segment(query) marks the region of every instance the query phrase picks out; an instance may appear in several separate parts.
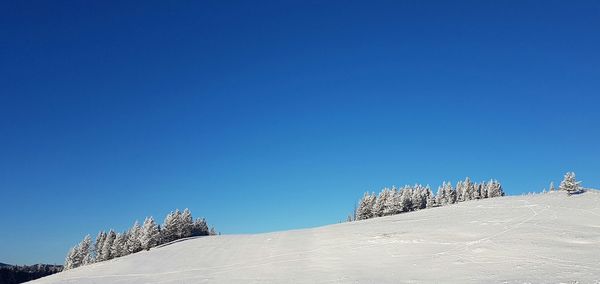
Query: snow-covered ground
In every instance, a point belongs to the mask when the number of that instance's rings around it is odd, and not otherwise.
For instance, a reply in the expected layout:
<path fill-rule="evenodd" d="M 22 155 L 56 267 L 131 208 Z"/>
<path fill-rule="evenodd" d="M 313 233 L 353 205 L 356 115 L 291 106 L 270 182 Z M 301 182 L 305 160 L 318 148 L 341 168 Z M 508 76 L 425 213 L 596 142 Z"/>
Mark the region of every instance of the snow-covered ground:
<path fill-rule="evenodd" d="M 471 201 L 445 207 L 424 210 L 411 213 L 308 229 L 249 235 L 227 235 L 196 238 L 112 260 L 78 268 L 40 279 L 33 283 L 421 283 L 425 282 L 466 283 L 600 283 L 600 191 L 589 191 L 584 194 L 569 196 L 561 192 L 527 196 L 515 196 Z"/>

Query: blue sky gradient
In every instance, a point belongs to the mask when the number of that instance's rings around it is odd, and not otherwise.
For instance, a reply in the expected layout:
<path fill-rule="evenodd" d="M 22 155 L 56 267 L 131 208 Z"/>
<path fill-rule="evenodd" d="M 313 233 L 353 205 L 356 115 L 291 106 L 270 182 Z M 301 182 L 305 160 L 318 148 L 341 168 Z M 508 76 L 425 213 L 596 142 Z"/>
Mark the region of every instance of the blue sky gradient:
<path fill-rule="evenodd" d="M 551 181 L 559 182 L 565 172 L 573 169 L 588 187 L 600 187 L 600 1 L 319 1 L 143 1 L 1 1 L 0 6 L 0 217 L 0 262 L 20 264 L 62 263 L 67 250 L 86 234 L 96 235 L 99 230 L 123 230 L 149 214 L 161 221 L 170 210 L 189 207 L 196 216 L 203 216 L 222 233 L 251 233 L 325 225 L 343 220 L 364 191 L 378 191 L 385 186 L 424 183 L 435 188 L 445 180 L 454 182 L 467 176 L 477 181 L 498 178 L 509 195 L 541 190 Z"/>

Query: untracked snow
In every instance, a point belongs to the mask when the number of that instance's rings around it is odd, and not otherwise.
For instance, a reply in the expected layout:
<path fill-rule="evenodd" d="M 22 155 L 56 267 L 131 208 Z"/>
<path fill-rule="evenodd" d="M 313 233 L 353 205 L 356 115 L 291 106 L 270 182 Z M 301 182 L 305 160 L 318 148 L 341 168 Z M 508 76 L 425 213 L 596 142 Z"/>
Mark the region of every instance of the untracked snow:
<path fill-rule="evenodd" d="M 562 191 L 536 195 L 503 197 L 465 202 L 458 204 L 397 215 L 315 228 L 253 235 L 229 235 L 200 237 L 111 260 L 73 269 L 34 281 L 34 283 L 420 283 L 424 282 L 469 283 L 596 283 L 600 280 L 600 192 L 592 190 L 583 194 L 568 196 Z"/>

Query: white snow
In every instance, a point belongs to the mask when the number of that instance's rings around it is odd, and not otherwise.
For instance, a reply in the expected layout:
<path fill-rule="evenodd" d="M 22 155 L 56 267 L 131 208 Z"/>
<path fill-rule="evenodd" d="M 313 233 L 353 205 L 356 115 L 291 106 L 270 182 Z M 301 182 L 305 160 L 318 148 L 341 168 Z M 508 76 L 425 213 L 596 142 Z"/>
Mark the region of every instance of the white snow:
<path fill-rule="evenodd" d="M 562 192 L 525 196 L 512 196 L 464 202 L 448 206 L 398 215 L 308 229 L 249 235 L 226 235 L 194 238 L 115 259 L 70 270 L 37 280 L 32 283 L 425 283 L 600 283 L 600 191 L 589 191 L 584 194 L 569 196 Z"/>

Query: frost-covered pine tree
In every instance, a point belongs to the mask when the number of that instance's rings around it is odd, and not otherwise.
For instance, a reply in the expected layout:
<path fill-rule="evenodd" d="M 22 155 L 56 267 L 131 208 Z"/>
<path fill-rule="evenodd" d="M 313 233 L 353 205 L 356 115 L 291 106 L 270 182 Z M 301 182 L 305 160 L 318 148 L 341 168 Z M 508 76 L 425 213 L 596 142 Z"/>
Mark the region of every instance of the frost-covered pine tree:
<path fill-rule="evenodd" d="M 559 186 L 559 190 L 564 191 L 566 191 L 569 195 L 575 193 L 582 191 L 581 182 L 576 180 L 576 177 L 574 172 L 567 172 L 564 177 Z"/>
<path fill-rule="evenodd" d="M 103 257 L 102 253 L 102 249 L 107 236 L 106 232 L 102 231 L 100 231 L 97 236 L 95 240 L 94 247 L 94 251 L 95 261 L 98 262 L 105 260 Z"/>
<path fill-rule="evenodd" d="M 426 188 L 419 184 L 415 184 L 414 188 L 412 191 L 412 198 L 411 196 L 412 202 L 412 210 L 418 210 L 426 208 L 427 203 Z"/>
<path fill-rule="evenodd" d="M 465 191 L 465 186 L 462 181 L 459 181 L 456 186 L 456 196 L 457 194 L 456 202 L 461 202 L 465 201 L 465 195 L 466 189 Z"/>
<path fill-rule="evenodd" d="M 475 199 L 474 198 L 474 194 L 475 188 L 473 183 L 469 177 L 467 177 L 464 182 L 463 184 L 465 189 L 465 196 L 464 200 L 466 201 Z"/>
<path fill-rule="evenodd" d="M 111 254 L 114 258 L 124 256 L 128 254 L 129 253 L 127 249 L 127 241 L 128 237 L 126 233 L 118 233 L 113 243 L 111 250 Z"/>
<path fill-rule="evenodd" d="M 159 229 L 157 225 L 152 217 L 147 217 L 145 220 L 141 231 L 140 242 L 142 249 L 148 250 L 153 247 L 157 246 L 160 242 L 160 233 Z"/>
<path fill-rule="evenodd" d="M 482 182 L 480 185 L 481 194 L 481 198 L 483 199 L 488 198 L 488 183 L 486 182 Z"/>
<path fill-rule="evenodd" d="M 65 259 L 64 268 L 64 270 L 67 270 L 72 269 L 81 265 L 81 259 L 79 256 L 79 250 L 78 246 L 73 246 L 69 251 Z"/>
<path fill-rule="evenodd" d="M 179 210 L 174 211 L 176 212 L 170 212 L 166 217 L 163 225 L 161 230 L 162 236 L 162 242 L 167 243 L 175 240 L 180 238 L 181 218 L 181 214 Z"/>
<path fill-rule="evenodd" d="M 474 183 L 473 199 L 479 199 L 483 198 L 482 195 L 482 191 L 483 193 L 482 186 L 484 186 L 480 183 L 476 183 L 475 185 Z"/>
<path fill-rule="evenodd" d="M 204 218 L 197 218 L 194 222 L 193 226 L 192 235 L 193 236 L 204 236 L 209 235 L 209 228 Z"/>
<path fill-rule="evenodd" d="M 375 217 L 379 217 L 384 216 L 384 211 L 386 202 L 390 195 L 390 189 L 386 188 L 384 188 L 379 194 L 374 205 L 373 210 L 373 216 Z"/>
<path fill-rule="evenodd" d="M 356 220 L 363 220 L 368 219 L 373 217 L 373 213 L 372 210 L 373 206 L 376 202 L 376 197 L 373 193 L 365 192 L 364 196 L 363 197 L 359 202 L 359 207 L 358 205 L 357 211 Z"/>
<path fill-rule="evenodd" d="M 387 197 L 384 203 L 384 207 L 383 214 L 385 216 L 398 214 L 402 212 L 401 199 L 401 192 L 399 192 L 396 188 L 392 188 L 394 189 L 388 191 Z"/>
<path fill-rule="evenodd" d="M 447 204 L 447 200 L 444 189 L 446 182 L 443 182 L 441 186 L 439 186 L 437 192 L 435 196 L 435 201 L 438 206 L 443 206 Z"/>
<path fill-rule="evenodd" d="M 142 250 L 141 238 L 142 234 L 141 228 L 138 222 L 136 220 L 134 224 L 132 227 L 129 231 L 127 237 L 126 245 L 128 253 L 134 253 L 138 252 Z"/>
<path fill-rule="evenodd" d="M 484 191 L 486 195 L 486 198 L 489 198 L 494 197 L 495 192 L 493 180 L 491 180 L 489 181 L 484 183 Z"/>
<path fill-rule="evenodd" d="M 112 249 L 114 242 L 116 238 L 116 233 L 111 229 L 107 234 L 106 240 L 104 242 L 102 249 L 102 260 L 109 260 L 113 258 L 117 257 L 112 254 Z"/>
<path fill-rule="evenodd" d="M 489 198 L 498 197 L 504 196 L 505 194 L 500 183 L 496 180 L 490 180 L 490 181 L 488 184 L 488 196 Z"/>
<path fill-rule="evenodd" d="M 94 263 L 94 257 L 92 247 L 92 240 L 90 235 L 88 233 L 79 245 L 79 251 L 81 259 L 81 265 L 85 265 L 89 264 Z"/>
<path fill-rule="evenodd" d="M 182 213 L 180 217 L 181 219 L 180 221 L 181 223 L 179 232 L 180 238 L 184 238 L 192 236 L 193 224 L 193 218 L 191 213 L 189 209 L 187 207 Z"/>
<path fill-rule="evenodd" d="M 554 183 L 552 182 L 550 182 L 549 189 L 550 192 L 554 192 L 555 190 Z"/>
<path fill-rule="evenodd" d="M 447 204 L 453 204 L 457 202 L 457 194 L 456 190 L 454 190 L 450 182 L 449 182 L 445 184 L 444 190 L 446 198 Z"/>
<path fill-rule="evenodd" d="M 435 196 L 431 190 L 429 186 L 427 186 L 426 189 L 426 208 L 430 208 L 438 206 L 436 201 Z"/>
<path fill-rule="evenodd" d="M 413 208 L 413 202 L 412 198 L 414 190 L 410 187 L 409 186 L 405 186 L 400 192 L 401 192 L 400 197 L 400 208 L 401 208 L 400 212 L 408 212 L 412 210 Z"/>
<path fill-rule="evenodd" d="M 456 192 L 452 187 L 451 183 L 449 182 L 444 182 L 441 184 L 443 185 L 438 188 L 438 192 L 436 196 L 436 203 L 440 206 L 446 206 L 444 205 L 452 204 L 456 202 Z"/>
<path fill-rule="evenodd" d="M 214 235 L 212 236 L 217 235 L 219 234 L 215 229 L 214 227 L 211 227 L 209 233 L 209 235 Z"/>
<path fill-rule="evenodd" d="M 404 188 L 398 189 L 394 188 L 390 193 L 390 196 L 389 196 L 384 209 L 384 214 L 387 215 L 393 215 L 402 213 L 402 212 L 408 210 L 404 208 L 404 206 L 402 200 L 403 195 L 405 192 Z"/>
<path fill-rule="evenodd" d="M 67 255 L 64 266 L 65 270 L 75 268 L 84 265 L 89 264 L 94 262 L 93 254 L 92 249 L 92 243 L 90 235 L 86 235 L 84 239 L 77 245 L 72 248 Z"/>

